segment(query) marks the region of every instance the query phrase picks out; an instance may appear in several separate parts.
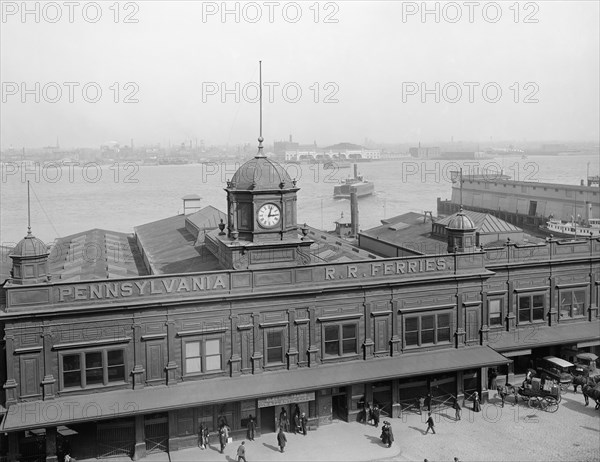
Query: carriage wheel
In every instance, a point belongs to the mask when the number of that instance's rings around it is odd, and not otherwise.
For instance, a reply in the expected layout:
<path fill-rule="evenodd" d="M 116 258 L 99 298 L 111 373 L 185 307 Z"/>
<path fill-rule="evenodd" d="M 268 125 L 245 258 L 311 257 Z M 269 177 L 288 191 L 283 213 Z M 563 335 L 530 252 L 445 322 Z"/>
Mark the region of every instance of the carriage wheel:
<path fill-rule="evenodd" d="M 558 410 L 559 406 L 557 399 L 551 396 L 549 396 L 545 398 L 545 406 L 544 410 L 548 412 L 554 413 Z"/>
<path fill-rule="evenodd" d="M 530 408 L 534 408 L 538 407 L 539 401 L 537 397 L 530 397 L 528 401 L 528 405 Z"/>

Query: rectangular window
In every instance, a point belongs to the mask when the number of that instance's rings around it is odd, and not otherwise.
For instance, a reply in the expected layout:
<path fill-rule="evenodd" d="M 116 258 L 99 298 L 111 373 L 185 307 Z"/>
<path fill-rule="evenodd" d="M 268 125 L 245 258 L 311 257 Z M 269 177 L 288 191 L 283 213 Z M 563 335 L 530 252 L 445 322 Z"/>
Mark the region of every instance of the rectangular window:
<path fill-rule="evenodd" d="M 435 331 L 434 333 L 435 319 L 434 315 L 430 315 L 426 316 L 421 316 L 421 344 L 434 343 Z"/>
<path fill-rule="evenodd" d="M 271 330 L 266 332 L 266 336 L 267 364 L 278 364 L 283 363 L 284 359 L 284 353 L 283 330 Z"/>
<path fill-rule="evenodd" d="M 199 340 L 195 342 L 189 342 L 185 343 L 185 361 L 186 373 L 200 373 L 202 370 L 201 365 L 200 344 Z"/>
<path fill-rule="evenodd" d="M 440 343 L 449 343 L 451 340 L 451 314 L 447 312 L 443 313 L 406 317 L 404 321 L 404 334 L 405 346 L 409 346 L 428 345 Z"/>
<path fill-rule="evenodd" d="M 419 333 L 419 318 L 415 317 L 407 318 L 405 322 L 405 337 L 406 345 L 409 346 L 414 345 L 418 345 Z"/>
<path fill-rule="evenodd" d="M 450 342 L 450 314 L 437 314 L 437 342 Z"/>
<path fill-rule="evenodd" d="M 221 365 L 220 339 L 212 339 L 206 341 L 205 346 L 206 356 L 206 371 L 210 371 L 221 370 L 222 366 Z"/>
<path fill-rule="evenodd" d="M 518 297 L 518 309 L 519 323 L 523 323 L 535 321 L 543 321 L 545 318 L 545 295 L 541 294 L 536 294 L 534 295 L 523 295 Z"/>
<path fill-rule="evenodd" d="M 488 299 L 489 319 L 489 327 L 499 326 L 503 326 L 502 309 L 502 299 Z"/>
<path fill-rule="evenodd" d="M 123 349 L 109 350 L 104 349 L 97 351 L 84 351 L 77 353 L 66 354 L 61 356 L 62 362 L 62 388 L 68 388 L 79 387 L 83 388 L 94 386 L 106 385 L 117 382 L 125 382 L 125 357 Z"/>
<path fill-rule="evenodd" d="M 585 297 L 586 293 L 585 289 L 568 289 L 560 291 L 560 318 L 582 316 L 585 314 Z"/>
<path fill-rule="evenodd" d="M 356 322 L 351 324 L 330 325 L 324 326 L 324 348 L 325 356 L 340 356 L 357 354 L 357 336 L 358 330 Z"/>
<path fill-rule="evenodd" d="M 197 374 L 215 371 L 219 371 L 222 369 L 221 352 L 221 339 L 208 338 L 206 339 L 186 341 L 184 345 L 184 354 L 185 374 Z"/>
<path fill-rule="evenodd" d="M 81 386 L 81 375 L 80 354 L 72 354 L 68 355 L 63 355 L 63 388 Z"/>

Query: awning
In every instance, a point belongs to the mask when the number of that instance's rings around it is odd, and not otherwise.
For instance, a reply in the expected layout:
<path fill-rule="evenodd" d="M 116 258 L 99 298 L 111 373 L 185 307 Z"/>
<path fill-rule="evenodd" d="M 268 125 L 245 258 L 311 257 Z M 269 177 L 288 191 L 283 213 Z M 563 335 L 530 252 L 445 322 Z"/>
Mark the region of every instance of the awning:
<path fill-rule="evenodd" d="M 74 395 L 58 399 L 14 404 L 9 407 L 1 428 L 4 432 L 123 417 L 146 413 L 163 412 L 174 409 L 221 403 L 312 391 L 324 388 L 399 378 L 410 376 L 433 374 L 507 364 L 512 361 L 487 346 L 476 346 L 415 353 L 405 353 L 394 357 L 330 364 L 322 364 L 315 367 L 222 378 L 186 382 L 171 386 L 148 387 L 136 390 L 129 389 L 83 395 Z"/>
<path fill-rule="evenodd" d="M 593 340 L 585 342 L 581 342 L 577 343 L 577 348 L 583 348 L 587 347 L 600 346 L 600 339 L 596 339 L 598 340 Z"/>
<path fill-rule="evenodd" d="M 521 349 L 519 350 L 505 351 L 501 353 L 506 357 L 513 357 L 518 356 L 529 355 L 533 354 L 531 349 Z"/>
<path fill-rule="evenodd" d="M 582 345 L 590 342 L 590 346 L 599 340 L 600 324 L 599 320 L 575 322 L 555 325 L 551 327 L 543 324 L 526 325 L 508 332 L 504 331 L 489 331 L 489 343 L 495 350 L 503 353 L 517 348 L 524 349 L 530 348 L 545 347 L 553 345 Z"/>

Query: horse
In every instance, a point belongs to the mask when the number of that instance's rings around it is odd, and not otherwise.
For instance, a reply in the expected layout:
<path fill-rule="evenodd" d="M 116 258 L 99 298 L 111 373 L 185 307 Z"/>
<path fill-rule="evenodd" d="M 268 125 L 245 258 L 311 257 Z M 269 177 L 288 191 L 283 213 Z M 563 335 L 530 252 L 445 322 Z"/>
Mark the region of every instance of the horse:
<path fill-rule="evenodd" d="M 577 390 L 580 385 L 583 388 L 584 385 L 589 385 L 593 387 L 595 386 L 595 383 L 591 378 L 583 376 L 574 376 L 573 379 L 572 384 L 574 388 L 574 392 L 577 393 Z"/>
<path fill-rule="evenodd" d="M 517 397 L 515 389 L 512 385 L 508 384 L 504 385 L 499 385 L 496 387 L 498 395 L 500 396 L 502 403 L 502 407 L 504 407 L 505 400 L 508 395 L 510 394 L 514 394 L 515 396 L 515 404 L 517 401 Z"/>
<path fill-rule="evenodd" d="M 595 408 L 596 410 L 600 409 L 600 388 L 595 388 L 592 386 L 587 384 L 582 386 L 582 391 L 585 401 L 586 407 L 589 403 L 589 396 L 597 402 Z"/>

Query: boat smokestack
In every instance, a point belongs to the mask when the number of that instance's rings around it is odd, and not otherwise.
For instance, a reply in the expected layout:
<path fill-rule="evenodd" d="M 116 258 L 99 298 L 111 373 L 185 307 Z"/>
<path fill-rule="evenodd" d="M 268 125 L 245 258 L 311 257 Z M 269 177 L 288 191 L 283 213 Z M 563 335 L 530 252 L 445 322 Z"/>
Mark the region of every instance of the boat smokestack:
<path fill-rule="evenodd" d="M 359 219 L 358 200 L 358 196 L 355 187 L 351 187 L 350 195 L 351 217 L 351 232 L 352 236 L 357 237 L 359 230 Z"/>
<path fill-rule="evenodd" d="M 589 224 L 589 220 L 593 218 L 592 213 L 592 203 L 590 202 L 586 202 L 585 205 L 585 216 L 586 224 Z"/>

